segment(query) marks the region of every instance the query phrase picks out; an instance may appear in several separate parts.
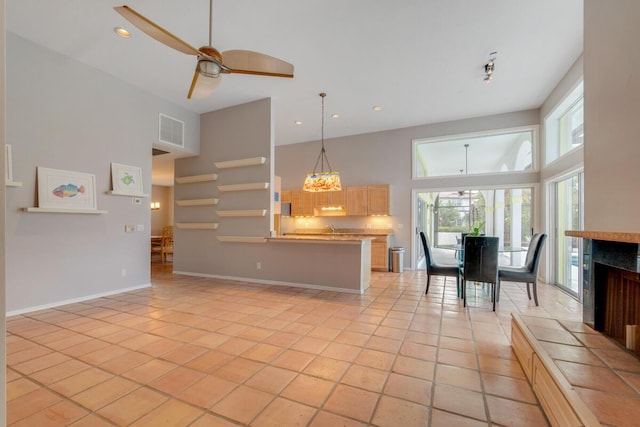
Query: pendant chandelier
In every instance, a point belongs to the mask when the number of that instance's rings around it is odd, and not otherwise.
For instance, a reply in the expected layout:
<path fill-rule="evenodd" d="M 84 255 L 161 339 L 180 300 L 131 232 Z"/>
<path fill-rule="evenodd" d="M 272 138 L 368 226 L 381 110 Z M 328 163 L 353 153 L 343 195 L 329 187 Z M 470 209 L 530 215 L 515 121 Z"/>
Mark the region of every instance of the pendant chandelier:
<path fill-rule="evenodd" d="M 326 97 L 326 93 L 320 93 L 319 95 L 322 100 L 321 138 L 321 149 L 317 159 L 312 173 L 308 174 L 303 185 L 303 190 L 311 192 L 338 191 L 342 191 L 339 173 L 332 170 L 328 159 L 324 145 L 324 98 Z M 324 166 L 326 161 L 328 170 L 326 172 Z M 317 171 L 318 165 L 320 162 L 320 172 Z"/>

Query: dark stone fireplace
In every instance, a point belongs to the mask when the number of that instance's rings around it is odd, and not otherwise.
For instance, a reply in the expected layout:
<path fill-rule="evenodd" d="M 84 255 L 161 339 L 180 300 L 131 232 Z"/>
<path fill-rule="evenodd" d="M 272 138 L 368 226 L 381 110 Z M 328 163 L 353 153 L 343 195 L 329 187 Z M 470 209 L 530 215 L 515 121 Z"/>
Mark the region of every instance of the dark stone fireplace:
<path fill-rule="evenodd" d="M 606 233 L 598 233 L 598 238 L 583 238 L 583 321 L 595 329 L 619 341 L 622 345 L 626 345 L 629 332 L 637 338 L 639 326 L 630 332 L 626 325 L 640 325 L 640 246 L 637 242 L 606 240 Z M 640 356 L 640 340 L 635 339 L 633 351 Z"/>

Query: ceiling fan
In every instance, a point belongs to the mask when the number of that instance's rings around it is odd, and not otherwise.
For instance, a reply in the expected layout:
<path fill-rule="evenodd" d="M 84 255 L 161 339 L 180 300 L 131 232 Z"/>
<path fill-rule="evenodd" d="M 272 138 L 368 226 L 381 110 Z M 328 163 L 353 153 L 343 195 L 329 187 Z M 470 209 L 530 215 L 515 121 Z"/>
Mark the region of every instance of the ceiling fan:
<path fill-rule="evenodd" d="M 164 44 L 185 54 L 197 56 L 197 63 L 187 98 L 202 98 L 208 96 L 219 84 L 223 74 L 235 73 L 292 78 L 294 70 L 293 65 L 277 58 L 262 53 L 246 50 L 231 50 L 220 52 L 212 46 L 212 0 L 210 0 L 209 33 L 209 45 L 197 49 L 166 30 L 126 5 L 113 8 L 121 15 L 139 29 L 151 37 Z"/>

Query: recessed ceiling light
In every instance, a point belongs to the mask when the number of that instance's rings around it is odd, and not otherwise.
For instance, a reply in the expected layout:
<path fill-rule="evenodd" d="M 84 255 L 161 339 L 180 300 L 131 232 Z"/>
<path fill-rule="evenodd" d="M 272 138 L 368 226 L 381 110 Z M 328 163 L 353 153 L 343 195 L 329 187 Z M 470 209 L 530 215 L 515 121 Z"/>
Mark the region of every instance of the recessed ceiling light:
<path fill-rule="evenodd" d="M 297 120 L 294 122 L 296 125 L 300 125 L 304 123 L 303 122 L 299 120 Z"/>
<path fill-rule="evenodd" d="M 380 106 L 373 106 L 372 110 L 373 109 L 375 111 L 381 111 L 382 109 L 382 107 Z"/>
<path fill-rule="evenodd" d="M 339 118 L 340 116 L 339 114 L 335 113 L 330 116 L 333 118 Z"/>
<path fill-rule="evenodd" d="M 130 32 L 125 29 L 121 27 L 115 27 L 114 30 L 115 33 L 120 36 L 124 38 L 128 38 L 131 36 Z"/>

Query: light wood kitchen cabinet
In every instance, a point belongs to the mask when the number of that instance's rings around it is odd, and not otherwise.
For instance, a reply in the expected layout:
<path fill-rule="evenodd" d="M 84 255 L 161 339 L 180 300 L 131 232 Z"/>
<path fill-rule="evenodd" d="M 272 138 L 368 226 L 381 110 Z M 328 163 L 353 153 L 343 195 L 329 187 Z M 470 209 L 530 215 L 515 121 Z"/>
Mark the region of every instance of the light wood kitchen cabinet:
<path fill-rule="evenodd" d="M 346 216 L 367 216 L 367 186 L 351 186 L 346 188 Z"/>
<path fill-rule="evenodd" d="M 316 208 L 320 208 L 329 206 L 330 200 L 330 193 L 332 192 L 318 192 L 315 196 L 315 206 Z"/>
<path fill-rule="evenodd" d="M 315 193 L 315 207 L 320 208 L 332 206 L 344 206 L 344 191 L 330 191 L 328 192 L 321 192 Z"/>
<path fill-rule="evenodd" d="M 379 236 L 372 240 L 371 245 L 371 269 L 381 271 L 389 271 L 389 236 Z"/>
<path fill-rule="evenodd" d="M 283 203 L 291 203 L 291 190 L 282 190 L 280 194 L 280 201 Z"/>
<path fill-rule="evenodd" d="M 381 184 L 383 185 L 361 186 L 355 186 L 343 187 L 343 191 L 317 192 L 306 192 L 302 190 L 283 190 L 280 195 L 281 202 L 286 203 L 291 203 L 291 216 L 314 216 L 314 209 L 340 206 L 345 207 L 345 212 L 338 215 L 356 216 L 379 215 L 390 215 L 390 184 Z"/>
<path fill-rule="evenodd" d="M 367 215 L 390 215 L 390 185 L 386 184 L 386 185 L 367 186 Z"/>
<path fill-rule="evenodd" d="M 291 216 L 314 216 L 315 197 L 315 193 L 311 192 L 307 192 L 302 190 L 290 190 L 291 194 Z"/>

